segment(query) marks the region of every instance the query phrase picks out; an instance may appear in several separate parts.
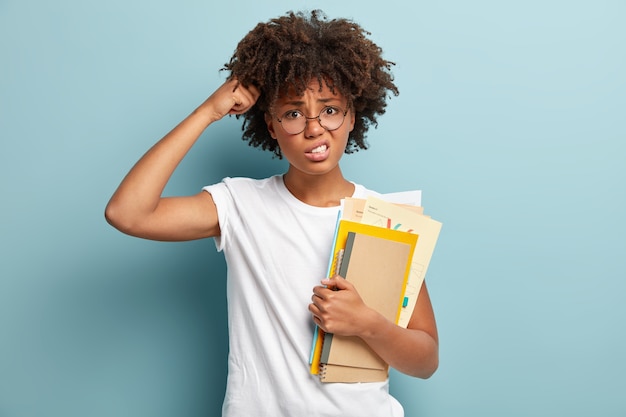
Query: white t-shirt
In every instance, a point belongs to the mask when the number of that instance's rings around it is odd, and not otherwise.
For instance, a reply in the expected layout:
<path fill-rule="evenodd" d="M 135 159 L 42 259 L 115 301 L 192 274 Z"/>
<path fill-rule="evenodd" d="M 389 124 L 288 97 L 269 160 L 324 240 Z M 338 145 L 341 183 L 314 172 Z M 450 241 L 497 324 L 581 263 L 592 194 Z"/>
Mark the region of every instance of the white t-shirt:
<path fill-rule="evenodd" d="M 402 406 L 388 393 L 388 382 L 351 384 L 321 383 L 317 376 L 309 373 L 309 361 L 314 325 L 308 309 L 314 287 L 325 277 L 339 207 L 314 207 L 299 201 L 285 187 L 282 174 L 261 180 L 242 178 L 226 178 L 220 183 L 203 188 L 211 193 L 217 207 L 221 236 L 215 238 L 217 249 L 224 252 L 228 268 L 227 286 L 229 337 L 228 379 L 223 408 L 223 417 L 295 417 L 306 416 L 403 417 Z M 354 197 L 364 198 L 375 193 L 356 183 Z"/>

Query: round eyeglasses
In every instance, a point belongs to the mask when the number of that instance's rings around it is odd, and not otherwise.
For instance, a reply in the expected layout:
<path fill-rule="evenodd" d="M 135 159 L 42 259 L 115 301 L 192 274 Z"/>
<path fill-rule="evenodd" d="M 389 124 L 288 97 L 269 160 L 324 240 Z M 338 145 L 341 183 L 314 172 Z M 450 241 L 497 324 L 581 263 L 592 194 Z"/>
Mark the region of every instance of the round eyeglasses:
<path fill-rule="evenodd" d="M 343 124 L 347 111 L 335 106 L 327 106 L 322 109 L 317 117 L 308 117 L 298 110 L 290 110 L 284 113 L 281 118 L 276 118 L 286 132 L 293 135 L 298 134 L 304 131 L 308 120 L 312 120 L 317 119 L 321 127 L 328 131 L 332 131 L 338 129 Z"/>

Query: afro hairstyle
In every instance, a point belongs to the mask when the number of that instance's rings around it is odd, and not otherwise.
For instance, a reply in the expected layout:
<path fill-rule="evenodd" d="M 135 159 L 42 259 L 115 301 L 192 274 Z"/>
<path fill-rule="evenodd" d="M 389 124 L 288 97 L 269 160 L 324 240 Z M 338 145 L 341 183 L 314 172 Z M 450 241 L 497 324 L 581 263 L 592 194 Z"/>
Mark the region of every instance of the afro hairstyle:
<path fill-rule="evenodd" d="M 323 82 L 334 94 L 338 93 L 347 98 L 349 107 L 355 112 L 355 125 L 349 136 L 345 151 L 349 154 L 360 149 L 367 149 L 366 134 L 370 125 L 377 126 L 377 117 L 385 113 L 386 101 L 390 92 L 397 97 L 399 93 L 390 70 L 394 63 L 383 58 L 381 48 L 367 37 L 371 34 L 349 19 L 328 19 L 321 10 L 313 10 L 308 14 L 292 11 L 283 16 L 256 25 L 238 44 L 231 59 L 222 69 L 230 73 L 229 78 L 235 77 L 243 86 L 254 86 L 259 89 L 260 95 L 254 106 L 243 115 L 243 139 L 249 141 L 249 145 L 271 151 L 280 159 L 282 155 L 277 142 L 270 135 L 265 120 L 265 115 L 277 99 L 292 91 L 298 96 L 302 95 L 311 81 L 318 80 L 321 90 Z"/>

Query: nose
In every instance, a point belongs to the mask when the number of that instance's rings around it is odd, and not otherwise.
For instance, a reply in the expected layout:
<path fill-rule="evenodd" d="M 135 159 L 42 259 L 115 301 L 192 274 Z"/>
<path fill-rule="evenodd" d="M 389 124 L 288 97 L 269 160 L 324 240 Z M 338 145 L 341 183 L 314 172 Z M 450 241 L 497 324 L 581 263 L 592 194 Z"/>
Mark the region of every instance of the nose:
<path fill-rule="evenodd" d="M 319 136 L 325 132 L 326 128 L 322 127 L 320 119 L 318 115 L 317 117 L 305 117 L 306 119 L 304 134 L 306 138 L 314 138 Z"/>

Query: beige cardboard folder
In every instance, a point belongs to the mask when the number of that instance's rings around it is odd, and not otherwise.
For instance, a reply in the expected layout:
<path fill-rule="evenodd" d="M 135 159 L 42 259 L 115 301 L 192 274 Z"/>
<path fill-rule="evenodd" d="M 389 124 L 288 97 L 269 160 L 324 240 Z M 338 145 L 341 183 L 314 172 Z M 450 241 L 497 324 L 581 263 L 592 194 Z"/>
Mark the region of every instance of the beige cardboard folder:
<path fill-rule="evenodd" d="M 399 315 L 414 249 L 414 245 L 370 235 L 350 232 L 347 239 L 339 274 L 354 285 L 365 304 L 377 311 L 389 320 L 395 323 Z M 387 377 L 388 365 L 358 337 L 333 335 L 325 334 L 322 350 L 320 379 L 325 382 L 364 382 L 374 380 L 383 380 Z"/>

